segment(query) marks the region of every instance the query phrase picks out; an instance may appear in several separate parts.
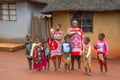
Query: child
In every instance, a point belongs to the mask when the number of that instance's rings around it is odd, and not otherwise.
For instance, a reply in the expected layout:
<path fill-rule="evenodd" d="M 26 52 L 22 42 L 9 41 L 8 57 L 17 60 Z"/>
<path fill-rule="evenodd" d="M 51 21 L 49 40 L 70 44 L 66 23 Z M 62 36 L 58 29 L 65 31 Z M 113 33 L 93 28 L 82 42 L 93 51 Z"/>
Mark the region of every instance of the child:
<path fill-rule="evenodd" d="M 49 47 L 50 39 L 48 38 L 44 40 L 44 43 L 45 53 L 47 64 L 47 68 L 49 71 L 50 61 L 50 48 Z M 47 44 L 46 45 L 46 43 L 47 43 Z"/>
<path fill-rule="evenodd" d="M 30 57 L 30 53 L 32 44 L 32 40 L 30 35 L 28 34 L 27 33 L 25 43 L 26 49 L 26 53 L 29 66 L 30 71 L 32 68 L 32 58 Z"/>
<path fill-rule="evenodd" d="M 61 48 L 63 35 L 64 35 L 63 31 L 61 29 L 61 24 L 56 24 L 54 30 L 52 30 L 50 34 L 51 42 L 49 44 L 50 49 L 51 53 L 51 57 L 54 67 L 54 71 L 60 71 L 61 60 L 62 54 Z"/>
<path fill-rule="evenodd" d="M 62 45 L 63 59 L 64 64 L 65 62 L 65 71 L 69 72 L 70 70 L 71 56 L 71 52 L 72 50 L 70 42 L 70 37 L 69 36 L 65 36 L 64 39 L 65 41 Z"/>
<path fill-rule="evenodd" d="M 106 40 L 103 38 L 105 38 L 105 34 L 103 33 L 99 33 L 98 37 L 99 41 L 97 41 L 97 42 L 94 46 L 94 47 L 98 52 L 98 56 L 97 54 L 98 58 L 98 62 L 100 65 L 101 74 L 103 71 L 103 65 L 105 69 L 105 74 L 108 75 L 107 71 L 108 72 L 107 66 L 107 62 L 108 50 L 108 44 Z"/>
<path fill-rule="evenodd" d="M 85 70 L 85 75 L 91 76 L 91 45 L 89 44 L 90 40 L 90 38 L 89 37 L 85 37 L 84 40 L 83 53 L 83 58 Z M 89 68 L 89 73 L 88 71 Z"/>
<path fill-rule="evenodd" d="M 75 60 L 77 60 L 78 66 L 78 71 L 82 70 L 81 69 L 81 53 L 83 46 L 83 33 L 81 29 L 79 28 L 78 27 L 78 22 L 75 20 L 72 21 L 72 26 L 70 29 L 69 27 L 68 34 L 71 38 L 71 43 L 72 49 L 71 56 L 71 60 L 72 68 L 70 69 L 74 70 L 74 64 Z"/>
<path fill-rule="evenodd" d="M 46 66 L 46 61 L 43 49 L 43 46 L 40 42 L 40 41 L 39 37 L 36 37 L 33 44 L 32 43 L 32 47 L 30 55 L 33 59 L 33 67 L 35 71 L 38 70 L 40 71 L 43 67 L 44 66 Z"/>

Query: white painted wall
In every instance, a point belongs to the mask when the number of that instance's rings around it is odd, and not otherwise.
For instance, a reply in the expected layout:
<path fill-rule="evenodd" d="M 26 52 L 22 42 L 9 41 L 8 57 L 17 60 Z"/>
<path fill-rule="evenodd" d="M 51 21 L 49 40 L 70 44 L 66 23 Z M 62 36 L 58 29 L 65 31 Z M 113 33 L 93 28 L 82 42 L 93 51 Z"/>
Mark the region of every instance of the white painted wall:
<path fill-rule="evenodd" d="M 41 16 L 40 12 L 40 8 L 33 6 L 29 3 L 27 2 L 18 2 L 20 3 L 16 3 L 17 20 L 18 21 L 0 21 L 0 41 L 4 40 L 5 41 L 9 40 L 12 41 L 19 42 L 24 40 L 26 34 L 30 33 L 31 21 L 31 13 L 34 12 L 36 16 Z"/>

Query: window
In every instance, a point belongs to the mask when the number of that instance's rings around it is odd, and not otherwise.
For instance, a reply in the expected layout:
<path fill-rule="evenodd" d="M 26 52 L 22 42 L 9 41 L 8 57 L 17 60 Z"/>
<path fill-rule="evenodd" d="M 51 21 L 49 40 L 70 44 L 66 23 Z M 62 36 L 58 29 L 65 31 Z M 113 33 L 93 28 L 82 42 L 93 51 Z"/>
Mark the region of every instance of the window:
<path fill-rule="evenodd" d="M 87 33 L 88 32 L 93 32 L 93 16 L 92 12 L 72 12 L 71 15 L 71 23 L 73 20 L 77 20 L 78 22 L 79 27 L 83 30 L 82 31 Z"/>
<path fill-rule="evenodd" d="M 3 21 L 16 21 L 17 20 L 16 9 L 16 4 L 0 4 L 0 20 Z"/>

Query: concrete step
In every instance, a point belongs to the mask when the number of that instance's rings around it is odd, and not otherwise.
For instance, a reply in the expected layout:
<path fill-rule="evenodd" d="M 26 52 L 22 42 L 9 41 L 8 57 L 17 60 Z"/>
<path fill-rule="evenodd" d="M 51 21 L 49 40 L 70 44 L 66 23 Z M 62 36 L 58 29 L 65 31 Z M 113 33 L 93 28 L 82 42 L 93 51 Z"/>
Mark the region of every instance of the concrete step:
<path fill-rule="evenodd" d="M 0 42 L 0 51 L 6 51 L 11 52 L 23 49 L 25 48 L 25 45 L 22 43 L 10 43 L 4 42 Z"/>

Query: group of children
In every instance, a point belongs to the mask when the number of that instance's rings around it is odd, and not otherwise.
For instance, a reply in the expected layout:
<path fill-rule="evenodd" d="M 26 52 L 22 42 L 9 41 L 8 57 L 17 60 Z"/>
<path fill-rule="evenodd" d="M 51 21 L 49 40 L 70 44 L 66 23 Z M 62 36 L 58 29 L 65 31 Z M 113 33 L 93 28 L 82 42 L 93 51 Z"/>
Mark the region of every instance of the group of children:
<path fill-rule="evenodd" d="M 47 45 L 46 49 L 41 42 L 40 44 L 40 39 L 39 37 L 35 37 L 34 41 L 31 40 L 31 36 L 29 35 L 27 35 L 26 38 L 26 53 L 29 65 L 29 69 L 32 69 L 32 63 L 33 65 L 33 70 L 42 70 L 42 68 L 47 66 L 48 64 L 48 68 L 49 70 L 49 65 L 50 53 L 50 49 Z M 99 39 L 96 43 L 95 45 L 94 43 L 94 48 L 96 49 L 98 53 L 97 55 L 98 59 L 98 63 L 100 64 L 100 70 L 102 74 L 103 71 L 103 65 L 105 69 L 105 73 L 107 76 L 108 72 L 107 65 L 108 49 L 108 46 L 107 41 L 103 38 L 105 38 L 105 34 L 103 33 L 99 33 L 98 35 L 98 39 Z M 83 42 L 83 47 L 81 51 L 81 56 L 83 57 L 85 72 L 85 74 L 90 76 L 91 74 L 91 45 L 89 44 L 90 40 L 90 38 L 88 37 L 84 37 Z M 71 40 L 70 36 L 66 35 L 65 37 L 64 35 L 64 41 L 61 46 L 62 48 L 61 47 L 62 53 L 62 61 L 64 62 L 65 66 L 65 71 L 69 72 L 71 68 L 70 69 L 71 59 L 71 53 L 72 51 Z"/>

